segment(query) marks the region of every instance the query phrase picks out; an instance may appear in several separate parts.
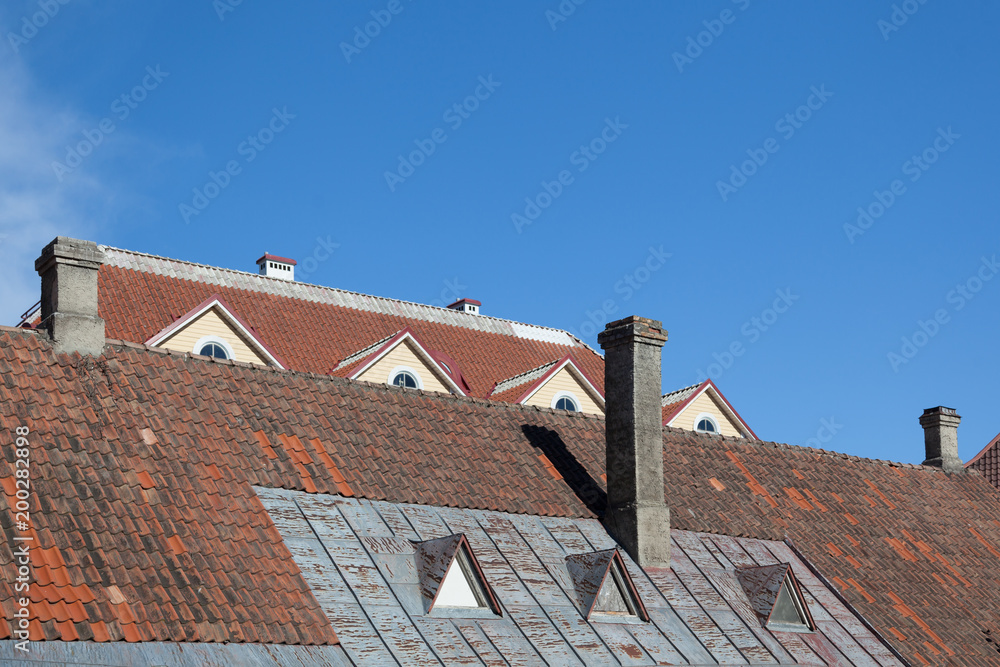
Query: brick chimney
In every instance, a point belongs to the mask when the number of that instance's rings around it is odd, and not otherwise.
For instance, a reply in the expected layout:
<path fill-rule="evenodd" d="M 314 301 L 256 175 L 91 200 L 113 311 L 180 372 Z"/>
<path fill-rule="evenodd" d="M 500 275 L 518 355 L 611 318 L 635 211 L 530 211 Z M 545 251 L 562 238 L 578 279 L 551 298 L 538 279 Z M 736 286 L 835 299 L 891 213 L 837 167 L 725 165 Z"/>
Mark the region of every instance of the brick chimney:
<path fill-rule="evenodd" d="M 606 529 L 640 566 L 670 567 L 670 536 L 669 511 L 664 496 L 662 420 L 661 413 L 661 350 L 668 337 L 661 322 L 633 316 L 607 324 L 597 341 L 605 351 L 606 457 L 608 504 L 604 519 Z"/>
<path fill-rule="evenodd" d="M 57 353 L 79 353 L 83 355 L 101 355 L 105 342 L 105 322 L 98 315 L 98 271 L 104 260 L 104 254 L 94 242 L 61 237 L 57 237 L 44 248 L 35 263 L 36 270 L 41 277 L 41 327 L 48 331 Z"/>
<path fill-rule="evenodd" d="M 958 454 L 957 429 L 961 420 L 955 409 L 940 406 L 926 409 L 918 420 L 924 429 L 925 439 L 926 459 L 923 464 L 938 467 L 948 472 L 964 472 L 965 468 Z"/>

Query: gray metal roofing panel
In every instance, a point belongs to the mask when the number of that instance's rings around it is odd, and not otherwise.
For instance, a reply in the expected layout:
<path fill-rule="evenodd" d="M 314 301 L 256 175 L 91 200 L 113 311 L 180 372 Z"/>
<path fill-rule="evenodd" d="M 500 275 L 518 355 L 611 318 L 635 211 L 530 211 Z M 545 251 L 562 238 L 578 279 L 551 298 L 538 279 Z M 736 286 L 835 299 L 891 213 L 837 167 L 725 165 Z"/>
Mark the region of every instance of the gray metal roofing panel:
<path fill-rule="evenodd" d="M 15 640 L 1 640 L 0 652 L 5 667 L 58 667 L 69 665 L 100 667 L 144 665 L 170 665 L 174 667 L 230 667 L 237 665 L 248 667 L 313 667 L 320 664 L 329 667 L 347 667 L 352 664 L 341 645 L 317 646 L 242 643 L 175 642 L 151 642 L 33 641 L 27 654 L 14 648 Z"/>
<path fill-rule="evenodd" d="M 672 404 L 681 402 L 688 399 L 701 385 L 700 383 L 673 391 L 661 397 L 661 406 L 666 406 Z"/>
<path fill-rule="evenodd" d="M 554 360 L 497 383 L 496 387 L 493 389 L 492 394 L 496 395 L 518 386 L 524 385 L 541 377 L 559 361 Z"/>
<path fill-rule="evenodd" d="M 497 512 L 399 504 L 255 487 L 341 640 L 348 657 L 363 664 L 480 664 L 549 664 L 638 665 L 685 661 L 691 664 L 821 664 L 818 656 L 837 655 L 841 665 L 900 664 L 784 543 L 675 531 L 672 568 L 642 570 L 623 552 L 623 560 L 651 617 L 651 623 L 604 623 L 584 618 L 565 557 L 615 546 L 598 520 L 514 515 Z M 448 618 L 425 612 L 420 602 L 415 542 L 445 537 L 457 533 L 465 534 L 503 610 L 500 617 Z M 757 622 L 733 569 L 734 563 L 765 565 L 790 562 L 820 629 L 813 634 L 771 632 Z"/>

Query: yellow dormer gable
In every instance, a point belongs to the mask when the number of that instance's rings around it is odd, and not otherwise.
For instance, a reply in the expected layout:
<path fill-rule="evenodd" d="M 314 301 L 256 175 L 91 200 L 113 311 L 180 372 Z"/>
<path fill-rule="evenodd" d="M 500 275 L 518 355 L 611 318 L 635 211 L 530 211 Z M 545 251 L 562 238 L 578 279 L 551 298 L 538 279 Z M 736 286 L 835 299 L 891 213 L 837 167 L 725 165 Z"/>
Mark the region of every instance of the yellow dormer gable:
<path fill-rule="evenodd" d="M 691 385 L 662 396 L 664 425 L 675 428 L 757 440 L 757 436 L 724 397 L 711 380 L 707 380 L 697 385 Z"/>
<path fill-rule="evenodd" d="M 700 395 L 685 407 L 671 422 L 670 426 L 690 430 L 696 430 L 697 424 L 701 417 L 707 416 L 711 418 L 717 426 L 720 434 L 726 436 L 741 437 L 745 435 L 739 430 L 738 425 L 733 422 L 714 398 L 706 391 Z"/>
<path fill-rule="evenodd" d="M 200 348 L 217 338 L 228 345 L 228 350 L 235 361 L 267 365 L 268 361 L 255 351 L 232 326 L 221 317 L 214 309 L 210 309 L 200 316 L 163 341 L 157 346 L 178 351 L 200 353 Z"/>
<path fill-rule="evenodd" d="M 407 337 L 385 354 L 369 367 L 354 378 L 374 383 L 393 384 L 393 380 L 399 373 L 404 372 L 410 373 L 417 380 L 417 389 L 446 393 L 452 391 L 440 378 L 442 371 L 433 369 L 419 354 L 412 338 Z"/>
<path fill-rule="evenodd" d="M 241 362 L 285 368 L 283 364 L 256 335 L 254 331 L 230 310 L 220 297 L 214 295 L 146 341 L 147 345 L 183 352 L 223 358 Z"/>
<path fill-rule="evenodd" d="M 590 414 L 603 415 L 604 411 L 591 394 L 590 390 L 570 371 L 568 366 L 565 366 L 547 380 L 529 397 L 521 402 L 526 405 L 548 408 L 555 408 L 560 397 L 568 397 L 577 405 L 578 411 Z"/>

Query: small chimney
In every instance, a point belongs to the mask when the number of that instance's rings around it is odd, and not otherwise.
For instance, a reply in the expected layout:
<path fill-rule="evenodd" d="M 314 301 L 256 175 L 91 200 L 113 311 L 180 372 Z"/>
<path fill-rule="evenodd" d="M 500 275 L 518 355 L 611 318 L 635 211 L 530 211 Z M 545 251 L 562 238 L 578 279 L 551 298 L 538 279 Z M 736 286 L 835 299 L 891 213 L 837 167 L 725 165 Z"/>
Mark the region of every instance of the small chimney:
<path fill-rule="evenodd" d="M 663 445 L 661 406 L 661 350 L 668 337 L 661 322 L 634 316 L 607 324 L 597 341 L 605 351 L 606 459 L 608 504 L 604 519 L 606 529 L 640 566 L 670 567 L 670 514 L 664 498 Z"/>
<path fill-rule="evenodd" d="M 105 321 L 99 317 L 98 304 L 98 275 L 100 267 L 104 262 L 104 254 L 94 242 L 74 239 L 59 236 L 44 248 L 35 263 L 35 269 L 41 277 L 41 321 L 39 327 L 48 331 L 56 353 L 79 353 L 83 355 L 101 355 L 105 342 Z"/>
<path fill-rule="evenodd" d="M 470 314 L 478 315 L 482 303 L 473 299 L 462 298 L 446 307 L 450 309 Z"/>
<path fill-rule="evenodd" d="M 286 280 L 294 281 L 294 273 L 297 262 L 292 259 L 277 256 L 266 253 L 256 261 L 259 268 L 259 275 Z"/>
<path fill-rule="evenodd" d="M 957 429 L 961 420 L 955 409 L 940 406 L 926 409 L 918 420 L 924 429 L 925 439 L 926 459 L 922 464 L 938 467 L 948 472 L 964 472 L 964 465 L 958 455 Z"/>

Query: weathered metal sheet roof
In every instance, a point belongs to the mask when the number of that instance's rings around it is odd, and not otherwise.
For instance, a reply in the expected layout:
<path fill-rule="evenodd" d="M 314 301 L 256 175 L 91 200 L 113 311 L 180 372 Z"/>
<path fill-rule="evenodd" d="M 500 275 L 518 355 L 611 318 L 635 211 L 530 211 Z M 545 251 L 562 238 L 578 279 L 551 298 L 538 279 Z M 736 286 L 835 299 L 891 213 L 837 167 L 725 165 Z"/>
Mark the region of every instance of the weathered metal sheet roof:
<path fill-rule="evenodd" d="M 785 543 L 673 530 L 672 568 L 641 570 L 625 553 L 622 560 L 651 619 L 647 624 L 633 617 L 616 623 L 588 621 L 580 605 L 568 558 L 601 551 L 612 553 L 617 546 L 598 520 L 508 514 L 501 512 L 402 504 L 254 487 L 335 630 L 348 657 L 358 664 L 650 665 L 655 664 L 736 665 L 740 664 L 863 665 L 897 665 L 901 664 Z M 473 611 L 463 618 L 429 614 L 423 602 L 414 543 L 460 535 L 464 534 L 503 610 L 500 616 Z M 737 566 L 771 566 L 787 562 L 801 583 L 803 595 L 817 622 L 816 633 L 771 632 L 763 626 L 735 575 Z"/>
<path fill-rule="evenodd" d="M 1 640 L 0 645 L 0 662 L 6 667 L 63 667 L 69 665 L 88 667 L 130 667 L 168 665 L 172 667 L 314 667 L 319 664 L 328 667 L 348 667 L 351 663 L 341 646 L 316 646 L 272 644 L 231 643 L 135 642 L 37 641 L 30 644 L 28 653 L 15 648 L 15 640 Z"/>

